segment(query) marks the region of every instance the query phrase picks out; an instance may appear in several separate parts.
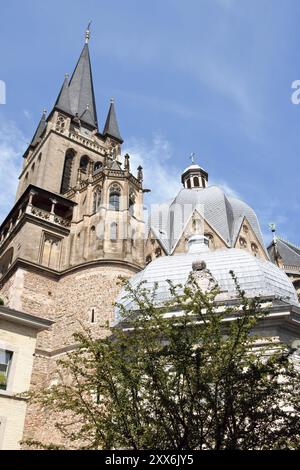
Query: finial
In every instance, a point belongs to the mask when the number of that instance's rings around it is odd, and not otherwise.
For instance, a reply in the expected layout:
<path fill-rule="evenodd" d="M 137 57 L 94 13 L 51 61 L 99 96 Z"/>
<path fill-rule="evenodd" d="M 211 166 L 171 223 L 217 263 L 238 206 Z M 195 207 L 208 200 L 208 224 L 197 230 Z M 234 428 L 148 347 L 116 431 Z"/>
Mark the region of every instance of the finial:
<path fill-rule="evenodd" d="M 90 31 L 91 21 L 90 21 L 87 27 L 85 34 L 85 43 L 88 44 L 90 37 Z"/>
<path fill-rule="evenodd" d="M 114 99 L 112 96 L 110 99 L 110 103 L 113 104 L 114 104 Z"/>
<path fill-rule="evenodd" d="M 273 235 L 273 240 L 275 244 L 276 242 L 276 225 L 275 223 L 271 223 L 270 222 L 269 227 Z"/>
<path fill-rule="evenodd" d="M 46 115 L 47 113 L 47 111 L 44 107 L 43 111 L 43 115 Z"/>
<path fill-rule="evenodd" d="M 195 158 L 196 154 L 193 152 L 192 152 L 189 158 L 191 159 L 192 164 L 196 163 L 195 162 Z"/>
<path fill-rule="evenodd" d="M 65 79 L 68 79 L 69 77 L 69 73 L 65 73 Z"/>

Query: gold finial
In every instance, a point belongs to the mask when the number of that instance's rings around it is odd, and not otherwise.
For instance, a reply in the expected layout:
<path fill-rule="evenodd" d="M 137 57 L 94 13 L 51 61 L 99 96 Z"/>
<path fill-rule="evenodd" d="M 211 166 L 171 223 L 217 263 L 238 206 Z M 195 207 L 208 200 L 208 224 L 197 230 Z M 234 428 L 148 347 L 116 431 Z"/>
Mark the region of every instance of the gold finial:
<path fill-rule="evenodd" d="M 88 44 L 90 37 L 90 31 L 91 21 L 90 21 L 87 27 L 85 34 L 85 43 Z"/>

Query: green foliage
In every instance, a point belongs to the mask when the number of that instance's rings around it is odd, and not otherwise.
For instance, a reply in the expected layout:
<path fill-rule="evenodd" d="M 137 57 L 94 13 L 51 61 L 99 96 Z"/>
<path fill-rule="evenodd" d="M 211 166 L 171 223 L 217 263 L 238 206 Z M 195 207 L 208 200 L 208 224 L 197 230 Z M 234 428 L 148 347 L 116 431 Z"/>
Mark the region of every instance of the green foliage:
<path fill-rule="evenodd" d="M 123 318 L 122 327 L 114 328 L 106 339 L 93 339 L 89 332 L 77 334 L 76 339 L 80 344 L 80 348 L 60 361 L 61 379 L 58 385 L 34 394 L 31 398 L 49 413 L 62 413 L 56 425 L 63 435 L 81 448 L 98 449 L 175 449 L 180 450 L 203 449 L 292 449 L 300 447 L 299 397 L 299 376 L 290 359 L 290 351 L 279 345 L 258 345 L 258 338 L 252 334 L 255 325 L 267 315 L 258 298 L 247 300 L 233 273 L 240 302 L 221 308 L 215 297 L 219 294 L 217 286 L 211 292 L 203 293 L 192 278 L 186 287 L 169 285 L 171 300 L 160 307 L 154 301 L 157 285 L 152 293 L 141 284 L 136 288 L 126 285 L 127 296 L 136 306 L 134 311 L 126 311 L 122 305 L 118 306 Z"/>

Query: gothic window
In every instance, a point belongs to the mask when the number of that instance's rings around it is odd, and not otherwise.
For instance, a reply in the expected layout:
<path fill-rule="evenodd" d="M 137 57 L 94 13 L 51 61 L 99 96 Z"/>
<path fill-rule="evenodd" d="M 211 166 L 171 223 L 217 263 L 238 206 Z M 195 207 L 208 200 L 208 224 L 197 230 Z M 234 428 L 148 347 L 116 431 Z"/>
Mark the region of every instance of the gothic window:
<path fill-rule="evenodd" d="M 55 269 L 59 267 L 60 255 L 61 239 L 50 234 L 44 234 L 43 247 L 41 257 L 41 264 L 48 267 Z"/>
<path fill-rule="evenodd" d="M 241 248 L 245 248 L 247 247 L 247 243 L 245 239 L 242 237 L 239 238 L 239 243 Z"/>
<path fill-rule="evenodd" d="M 189 178 L 187 181 L 187 188 L 190 189 L 191 189 L 191 182 Z"/>
<path fill-rule="evenodd" d="M 249 231 L 248 227 L 246 227 L 248 226 L 244 224 L 243 227 L 244 234 L 245 232 L 247 234 Z"/>
<path fill-rule="evenodd" d="M 206 186 L 204 177 L 201 178 L 202 183 L 202 187 L 205 188 Z"/>
<path fill-rule="evenodd" d="M 35 168 L 35 164 L 34 162 L 31 168 L 32 174 L 34 172 Z"/>
<path fill-rule="evenodd" d="M 109 196 L 109 209 L 117 211 L 121 210 L 120 209 L 120 201 L 121 189 L 119 185 L 115 184 L 113 184 L 110 189 Z"/>
<path fill-rule="evenodd" d="M 205 233 L 204 235 L 208 240 L 208 246 L 211 248 L 215 247 L 214 246 L 214 238 L 212 234 L 210 233 Z"/>
<path fill-rule="evenodd" d="M 38 161 L 40 164 L 40 162 L 42 158 L 42 153 L 40 153 L 38 157 Z"/>
<path fill-rule="evenodd" d="M 0 278 L 7 272 L 9 268 L 12 263 L 14 253 L 14 249 L 13 248 L 9 248 L 4 254 L 0 260 Z"/>
<path fill-rule="evenodd" d="M 258 247 L 255 243 L 251 243 L 251 249 L 254 256 L 257 256 L 258 254 Z"/>
<path fill-rule="evenodd" d="M 149 254 L 146 258 L 146 264 L 149 264 L 152 260 L 151 254 L 150 256 Z"/>
<path fill-rule="evenodd" d="M 80 169 L 84 172 L 88 171 L 87 170 L 87 168 L 89 161 L 89 160 L 88 156 L 85 155 L 81 157 L 80 162 Z"/>
<path fill-rule="evenodd" d="M 157 249 L 156 247 L 155 254 L 156 258 L 160 257 L 162 254 L 161 248 L 159 246 Z"/>
<path fill-rule="evenodd" d="M 200 186 L 199 182 L 199 178 L 197 176 L 193 178 L 194 186 L 195 187 L 199 187 Z"/>
<path fill-rule="evenodd" d="M 131 234 L 131 243 L 132 247 L 134 247 L 135 241 L 135 235 L 136 233 L 134 229 L 132 229 Z"/>
<path fill-rule="evenodd" d="M 97 187 L 94 191 L 93 196 L 93 213 L 99 212 L 101 203 L 101 192 L 100 188 Z"/>
<path fill-rule="evenodd" d="M 134 215 L 135 203 L 135 195 L 133 191 L 131 191 L 129 197 L 129 212 L 132 216 Z"/>
<path fill-rule="evenodd" d="M 94 168 L 94 174 L 95 174 L 101 171 L 103 166 L 102 162 L 98 161 L 96 163 L 95 161 Z"/>
<path fill-rule="evenodd" d="M 66 121 L 64 117 L 65 116 L 59 115 L 57 119 L 56 126 L 56 131 L 61 132 L 61 133 L 64 132 L 65 128 L 65 123 Z"/>
<path fill-rule="evenodd" d="M 66 153 L 65 158 L 61 188 L 61 193 L 63 194 L 67 192 L 70 188 L 71 182 L 72 168 L 74 156 L 75 155 L 73 150 L 69 149 Z"/>
<path fill-rule="evenodd" d="M 117 223 L 113 222 L 110 227 L 110 238 L 112 241 L 116 241 L 117 239 Z"/>

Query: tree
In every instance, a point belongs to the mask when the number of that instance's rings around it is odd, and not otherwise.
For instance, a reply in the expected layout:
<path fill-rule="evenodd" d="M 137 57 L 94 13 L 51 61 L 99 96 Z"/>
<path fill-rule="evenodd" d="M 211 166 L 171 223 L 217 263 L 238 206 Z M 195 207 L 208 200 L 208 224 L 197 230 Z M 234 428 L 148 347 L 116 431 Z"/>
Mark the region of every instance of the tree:
<path fill-rule="evenodd" d="M 207 292 L 203 292 L 191 276 L 185 287 L 169 285 L 170 300 L 159 307 L 156 302 L 157 286 L 150 292 L 141 284 L 136 288 L 126 284 L 127 297 L 133 302 L 134 308 L 127 312 L 122 304 L 118 306 L 122 319 L 121 326 L 113 328 L 110 335 L 103 339 L 96 339 L 87 331 L 75 335 L 80 344 L 78 349 L 59 361 L 61 379 L 57 385 L 33 393 L 30 399 L 50 413 L 60 413 L 56 425 L 64 438 L 79 448 L 98 449 L 173 449 L 181 450 L 204 449 L 296 449 L 300 444 L 299 374 L 290 358 L 292 351 L 281 345 L 258 347 L 258 338 L 252 334 L 254 326 L 268 314 L 263 308 L 259 298 L 247 299 L 232 272 L 240 300 L 234 305 L 220 306 L 216 299 L 220 292 L 217 285 Z M 56 441 L 55 446 L 62 447 L 61 443 Z M 42 444 L 30 442 L 38 447 Z"/>

